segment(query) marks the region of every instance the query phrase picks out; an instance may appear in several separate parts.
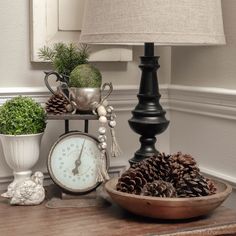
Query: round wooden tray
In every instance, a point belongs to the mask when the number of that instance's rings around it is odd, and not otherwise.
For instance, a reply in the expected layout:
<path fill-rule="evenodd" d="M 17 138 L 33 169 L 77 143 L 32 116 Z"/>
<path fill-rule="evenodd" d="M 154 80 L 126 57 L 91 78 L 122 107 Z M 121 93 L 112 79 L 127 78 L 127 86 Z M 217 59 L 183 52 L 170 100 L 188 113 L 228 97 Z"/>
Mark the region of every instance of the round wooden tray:
<path fill-rule="evenodd" d="M 220 205 L 228 197 L 232 190 L 232 187 L 228 184 L 221 181 L 212 179 L 215 184 L 217 188 L 217 193 L 209 196 L 188 198 L 163 198 L 157 197 L 143 196 L 132 194 L 124 193 L 116 190 L 116 185 L 119 178 L 115 178 L 108 181 L 105 186 L 106 190 L 113 200 L 115 202 L 122 207 L 127 210 L 133 213 L 140 215 L 154 218 L 165 219 L 184 219 L 191 218 L 208 214 Z"/>

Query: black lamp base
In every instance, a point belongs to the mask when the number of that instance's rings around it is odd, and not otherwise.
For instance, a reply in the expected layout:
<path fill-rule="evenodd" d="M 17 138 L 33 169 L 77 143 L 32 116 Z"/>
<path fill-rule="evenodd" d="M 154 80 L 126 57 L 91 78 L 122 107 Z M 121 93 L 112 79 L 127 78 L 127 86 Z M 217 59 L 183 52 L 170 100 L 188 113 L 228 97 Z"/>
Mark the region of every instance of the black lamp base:
<path fill-rule="evenodd" d="M 155 147 L 156 140 L 155 136 L 165 131 L 168 126 L 169 122 L 165 117 L 165 112 L 161 106 L 159 102 L 161 96 L 159 92 L 159 89 L 156 70 L 160 67 L 158 61 L 159 57 L 154 57 L 154 43 L 145 43 L 145 55 L 141 59 L 141 63 L 140 67 L 142 71 L 142 73 L 140 85 L 139 92 L 137 96 L 139 101 L 136 107 L 132 112 L 133 116 L 129 121 L 130 126 L 133 131 L 141 135 L 140 140 L 141 146 L 139 150 L 137 150 L 133 158 L 129 160 L 130 165 L 134 164 L 146 158 L 147 157 L 158 153 Z"/>

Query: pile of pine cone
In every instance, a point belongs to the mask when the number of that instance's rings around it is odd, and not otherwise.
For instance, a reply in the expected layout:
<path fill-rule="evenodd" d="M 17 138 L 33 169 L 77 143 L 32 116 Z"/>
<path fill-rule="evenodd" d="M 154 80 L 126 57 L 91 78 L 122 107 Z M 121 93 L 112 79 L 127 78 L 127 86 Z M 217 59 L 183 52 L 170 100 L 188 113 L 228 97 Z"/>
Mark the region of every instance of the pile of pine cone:
<path fill-rule="evenodd" d="M 200 171 L 194 158 L 191 155 L 179 153 L 172 155 L 165 155 L 164 153 L 149 157 L 138 163 L 130 167 L 119 179 L 116 187 L 118 191 L 139 195 L 162 197 L 179 197 L 183 198 L 188 197 L 197 197 L 210 195 L 216 193 L 216 188 L 213 182 L 203 176 Z"/>

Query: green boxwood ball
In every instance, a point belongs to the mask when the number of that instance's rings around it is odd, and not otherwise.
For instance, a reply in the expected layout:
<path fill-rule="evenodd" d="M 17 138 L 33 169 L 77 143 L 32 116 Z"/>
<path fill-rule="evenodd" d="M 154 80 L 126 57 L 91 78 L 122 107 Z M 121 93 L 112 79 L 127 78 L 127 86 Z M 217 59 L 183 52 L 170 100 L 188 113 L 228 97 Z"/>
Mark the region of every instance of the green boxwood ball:
<path fill-rule="evenodd" d="M 46 126 L 46 115 L 44 110 L 41 105 L 36 102 L 31 98 L 27 97 L 18 96 L 5 102 L 0 109 L 0 134 L 14 135 L 35 134 L 43 132 Z"/>
<path fill-rule="evenodd" d="M 100 88 L 102 83 L 102 76 L 99 70 L 93 66 L 89 64 L 81 64 L 83 65 L 79 65 L 71 72 L 69 80 L 69 85 L 70 87 L 87 88 Z"/>

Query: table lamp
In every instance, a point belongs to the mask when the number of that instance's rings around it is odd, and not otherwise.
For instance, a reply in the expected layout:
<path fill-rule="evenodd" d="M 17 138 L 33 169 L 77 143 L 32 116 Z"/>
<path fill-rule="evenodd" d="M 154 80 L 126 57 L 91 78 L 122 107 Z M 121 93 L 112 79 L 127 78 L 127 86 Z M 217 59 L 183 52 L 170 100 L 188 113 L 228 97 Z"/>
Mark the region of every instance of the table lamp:
<path fill-rule="evenodd" d="M 156 140 L 155 136 L 163 132 L 167 129 L 169 122 L 165 117 L 165 112 L 159 103 L 160 97 L 156 70 L 159 68 L 158 57 L 154 56 L 154 45 L 167 45 L 171 46 L 196 45 L 217 45 L 226 43 L 225 42 L 222 18 L 221 0 L 87 0 L 85 8 L 82 31 L 80 41 L 86 43 L 91 44 L 144 45 L 144 56 L 141 57 L 141 63 L 140 67 L 142 71 L 140 86 L 138 96 L 138 103 L 132 112 L 133 117 L 129 120 L 129 124 L 133 131 L 141 135 L 140 140 L 141 145 L 140 149 L 136 151 L 134 156 L 130 161 L 131 165 L 138 162 L 151 155 L 158 153 L 155 147 Z"/>

